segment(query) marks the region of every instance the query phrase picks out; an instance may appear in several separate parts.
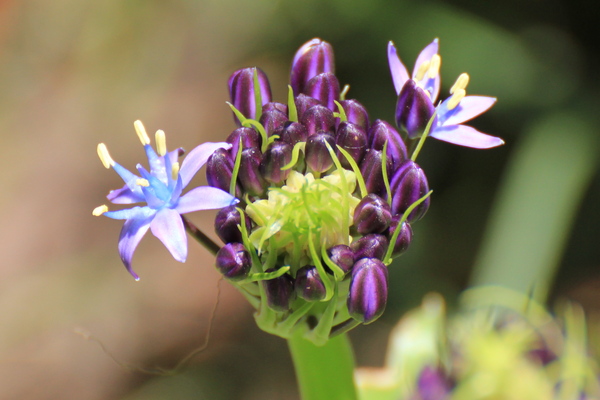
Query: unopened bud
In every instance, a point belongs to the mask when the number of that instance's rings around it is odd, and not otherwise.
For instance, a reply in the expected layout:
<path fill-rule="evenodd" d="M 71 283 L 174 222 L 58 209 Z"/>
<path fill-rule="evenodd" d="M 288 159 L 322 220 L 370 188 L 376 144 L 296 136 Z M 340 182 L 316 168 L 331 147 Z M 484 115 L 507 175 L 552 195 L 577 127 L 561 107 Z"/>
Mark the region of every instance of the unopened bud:
<path fill-rule="evenodd" d="M 262 139 L 259 133 L 255 129 L 247 127 L 241 127 L 236 129 L 227 137 L 226 142 L 232 144 L 232 148 L 230 150 L 230 156 L 232 160 L 235 160 L 238 150 L 241 138 L 242 149 L 251 148 L 260 148 L 262 143 Z"/>
<path fill-rule="evenodd" d="M 207 181 L 209 185 L 223 190 L 229 193 L 234 164 L 228 151 L 222 148 L 218 148 L 208 159 L 206 167 L 206 173 Z M 236 197 L 241 197 L 241 188 L 236 183 Z"/>
<path fill-rule="evenodd" d="M 353 242 L 351 246 L 355 256 L 355 260 L 359 260 L 363 258 L 373 258 L 382 259 L 387 250 L 389 242 L 385 235 L 378 234 L 368 234 Z"/>
<path fill-rule="evenodd" d="M 262 155 L 259 149 L 253 148 L 249 148 L 242 151 L 238 180 L 247 193 L 251 195 L 260 196 L 264 194 L 267 186 L 267 183 L 262 176 L 259 169 L 260 163 L 262 159 Z"/>
<path fill-rule="evenodd" d="M 322 73 L 328 72 L 335 73 L 333 48 L 330 44 L 319 39 L 315 38 L 301 46 L 295 55 L 292 64 L 290 81 L 295 95 L 303 93 L 308 82 L 315 76 Z"/>
<path fill-rule="evenodd" d="M 292 302 L 295 298 L 294 281 L 292 277 L 288 274 L 284 274 L 281 276 L 268 280 L 262 281 L 263 287 L 265 291 L 268 306 L 273 310 L 283 312 L 288 311 Z M 274 272 L 276 269 L 268 269 L 264 272 Z"/>
<path fill-rule="evenodd" d="M 225 243 L 242 242 L 242 235 L 240 229 L 237 227 L 241 225 L 241 216 L 235 205 L 231 205 L 219 210 L 216 216 L 214 225 L 215 227 L 215 231 L 221 240 Z M 249 229 L 251 226 L 251 220 L 245 213 L 245 226 Z"/>
<path fill-rule="evenodd" d="M 426 176 L 421 168 L 411 160 L 407 160 L 397 170 L 391 180 L 390 186 L 392 195 L 391 209 L 394 215 L 398 214 L 402 215 L 412 204 L 429 192 L 429 188 Z M 406 220 L 408 222 L 413 222 L 420 219 L 428 210 L 430 202 L 430 198 L 428 197 L 412 211 Z"/>
<path fill-rule="evenodd" d="M 398 127 L 407 133 L 409 138 L 414 139 L 421 136 L 425 129 L 427 124 L 435 112 L 435 108 L 427 92 L 417 85 L 414 80 L 409 79 L 404 85 L 398 97 L 396 108 L 396 123 Z"/>
<path fill-rule="evenodd" d="M 406 251 L 410 245 L 413 236 L 413 232 L 410 224 L 405 221 L 402 225 L 401 230 L 395 242 L 392 254 L 395 257 L 400 255 Z M 388 237 L 391 239 L 395 232 L 398 226 L 399 220 L 401 219 L 401 215 L 394 216 L 390 225 L 389 230 Z"/>
<path fill-rule="evenodd" d="M 387 150 L 386 157 L 392 161 L 393 169 L 397 168 L 401 163 L 407 159 L 407 153 L 406 146 L 399 133 L 388 123 L 382 120 L 376 120 L 369 131 L 368 135 L 369 141 L 369 147 L 373 149 L 382 151 L 386 142 L 387 142 Z"/>
<path fill-rule="evenodd" d="M 302 124 L 298 122 L 288 122 L 283 128 L 276 133 L 280 136 L 280 140 L 285 142 L 292 146 L 299 142 L 305 142 L 308 136 L 307 128 Z"/>
<path fill-rule="evenodd" d="M 391 209 L 387 202 L 380 197 L 374 194 L 369 194 L 361 200 L 361 201 L 356 207 L 354 213 L 354 224 L 358 232 L 362 235 L 370 233 L 382 233 L 388 228 L 392 219 Z"/>
<path fill-rule="evenodd" d="M 262 113 L 259 121 L 264 127 L 267 135 L 272 136 L 273 132 L 283 127 L 288 120 L 287 114 L 277 110 L 271 110 Z"/>
<path fill-rule="evenodd" d="M 344 100 L 340 102 L 345 113 L 347 118 L 347 122 L 359 125 L 366 132 L 368 132 L 370 126 L 368 113 L 365 107 L 360 103 L 357 100 L 351 99 L 347 100 Z"/>
<path fill-rule="evenodd" d="M 251 258 L 249 253 L 241 243 L 228 243 L 217 252 L 216 259 L 216 267 L 223 275 L 227 279 L 234 281 L 240 280 L 246 278 L 251 268 Z"/>
<path fill-rule="evenodd" d="M 318 100 L 329 109 L 333 111 L 337 110 L 337 106 L 334 101 L 340 101 L 340 86 L 338 80 L 334 74 L 329 72 L 328 72 L 317 75 L 309 80 L 304 91 L 305 94 Z"/>
<path fill-rule="evenodd" d="M 363 159 L 367 146 L 367 136 L 365 131 L 358 125 L 347 122 L 343 122 L 338 127 L 336 135 L 336 144 L 348 152 L 354 160 L 358 163 Z M 350 163 L 344 155 L 336 148 L 336 152 L 341 164 L 345 168 L 350 169 Z"/>
<path fill-rule="evenodd" d="M 326 143 L 328 143 L 331 148 L 335 148 L 335 141 L 332 135 L 324 132 L 322 132 L 309 136 L 306 142 L 305 151 L 305 159 L 308 166 L 315 172 L 325 172 L 333 165 L 333 161 L 327 147 Z"/>
<path fill-rule="evenodd" d="M 351 270 L 354 263 L 355 256 L 353 251 L 349 246 L 340 244 L 332 247 L 327 251 L 327 253 L 332 262 L 336 264 L 343 272 L 347 273 Z"/>
<path fill-rule="evenodd" d="M 349 313 L 353 318 L 365 324 L 368 324 L 374 321 L 382 315 L 386 306 L 388 294 L 388 273 L 387 268 L 380 260 L 371 258 L 364 258 L 356 262 L 353 268 L 349 291 L 347 301 L 347 305 Z"/>
<path fill-rule="evenodd" d="M 385 183 L 383 178 L 382 163 L 383 152 L 378 150 L 370 149 L 367 150 L 360 166 L 361 173 L 364 179 L 366 188 L 369 193 L 373 193 L 382 196 L 386 193 Z M 392 161 L 388 158 L 386 162 L 387 173 L 389 178 L 392 169 Z"/>
<path fill-rule="evenodd" d="M 259 170 L 263 177 L 267 181 L 276 185 L 279 185 L 283 183 L 289 174 L 291 170 L 282 170 L 281 168 L 286 165 L 289 164 L 292 159 L 292 146 L 284 142 L 276 141 L 267 149 L 263 155 Z"/>
<path fill-rule="evenodd" d="M 294 99 L 297 111 L 297 115 L 300 121 L 302 120 L 302 117 L 307 110 L 314 106 L 318 105 L 322 105 L 319 100 L 313 98 L 304 94 L 300 94 Z"/>
<path fill-rule="evenodd" d="M 271 91 L 269 82 L 265 73 L 261 70 L 257 68 L 244 68 L 233 73 L 229 79 L 228 83 L 231 102 L 246 118 L 255 119 L 257 115 L 255 94 L 254 81 L 254 72 L 256 69 L 262 103 L 261 106 L 271 101 Z M 235 118 L 236 122 L 239 126 L 239 120 Z"/>
<path fill-rule="evenodd" d="M 326 294 L 326 288 L 317 270 L 314 266 L 305 266 L 298 270 L 295 281 L 295 291 L 297 296 L 307 301 L 319 301 L 325 298 Z"/>
<path fill-rule="evenodd" d="M 335 120 L 333 114 L 333 112 L 326 107 L 321 105 L 315 105 L 307 110 L 302 116 L 300 122 L 306 126 L 309 136 L 319 132 L 325 132 L 332 133 L 334 132 Z"/>
<path fill-rule="evenodd" d="M 287 115 L 288 113 L 288 108 L 285 104 L 277 102 L 270 102 L 263 105 L 263 109 L 262 110 L 264 114 L 264 112 L 275 111 L 273 110 L 279 111 Z"/>

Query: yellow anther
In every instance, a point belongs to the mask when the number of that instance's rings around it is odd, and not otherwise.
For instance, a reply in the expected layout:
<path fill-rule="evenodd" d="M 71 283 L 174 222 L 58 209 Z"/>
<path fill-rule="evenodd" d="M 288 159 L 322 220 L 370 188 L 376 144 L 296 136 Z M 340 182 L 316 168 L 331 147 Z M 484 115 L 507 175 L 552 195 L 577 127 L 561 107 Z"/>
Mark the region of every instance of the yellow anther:
<path fill-rule="evenodd" d="M 447 105 L 448 110 L 451 110 L 455 108 L 465 96 L 467 92 L 463 89 L 458 89 L 456 90 L 455 90 Z"/>
<path fill-rule="evenodd" d="M 416 74 L 415 75 L 415 80 L 418 81 L 422 80 L 424 78 L 425 74 L 428 70 L 430 67 L 431 62 L 429 61 L 425 61 L 427 62 L 423 62 L 419 67 Z"/>
<path fill-rule="evenodd" d="M 434 54 L 432 57 L 428 70 L 428 76 L 431 80 L 432 79 L 439 75 L 439 71 L 441 63 L 441 58 L 438 54 Z"/>
<path fill-rule="evenodd" d="M 455 91 L 459 89 L 466 89 L 470 79 L 469 75 L 466 73 L 462 73 L 457 79 L 453 86 L 451 88 L 449 93 L 454 94 Z"/>
<path fill-rule="evenodd" d="M 111 157 L 105 144 L 104 143 L 100 143 L 97 147 L 97 152 L 100 159 L 105 168 L 109 169 L 111 167 L 115 165 L 114 161 Z"/>
<path fill-rule="evenodd" d="M 166 144 L 166 137 L 164 131 L 160 130 L 159 130 L 155 133 L 155 137 L 157 152 L 159 156 L 163 156 L 167 153 Z"/>
<path fill-rule="evenodd" d="M 150 184 L 148 180 L 144 179 L 137 179 L 136 182 L 137 185 L 140 186 L 146 187 L 150 186 Z"/>
<path fill-rule="evenodd" d="M 146 131 L 144 126 L 140 120 L 136 120 L 134 123 L 134 127 L 138 136 L 139 139 L 143 145 L 151 144 L 150 143 L 150 139 Z"/>
<path fill-rule="evenodd" d="M 93 216 L 100 216 L 102 215 L 109 210 L 107 206 L 106 205 L 102 205 L 97 207 L 92 211 Z"/>
<path fill-rule="evenodd" d="M 177 180 L 179 174 L 180 166 L 178 162 L 175 162 L 172 166 L 171 175 L 172 173 L 172 178 L 173 180 Z"/>

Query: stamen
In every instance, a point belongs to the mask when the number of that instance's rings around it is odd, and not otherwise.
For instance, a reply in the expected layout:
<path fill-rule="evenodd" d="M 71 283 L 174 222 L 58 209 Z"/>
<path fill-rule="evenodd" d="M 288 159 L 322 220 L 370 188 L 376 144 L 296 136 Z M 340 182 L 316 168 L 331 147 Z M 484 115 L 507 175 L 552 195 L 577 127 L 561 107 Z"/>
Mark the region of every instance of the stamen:
<path fill-rule="evenodd" d="M 463 89 L 456 89 L 449 101 L 448 102 L 447 106 L 448 110 L 451 110 L 455 108 L 465 96 L 467 92 Z"/>
<path fill-rule="evenodd" d="M 150 139 L 146 131 L 144 126 L 140 120 L 136 120 L 134 123 L 134 127 L 138 136 L 139 139 L 143 145 L 151 144 L 150 143 Z"/>
<path fill-rule="evenodd" d="M 167 153 L 166 144 L 166 138 L 165 134 L 163 130 L 158 130 L 155 135 L 155 137 L 157 152 L 159 156 L 163 156 Z"/>
<path fill-rule="evenodd" d="M 466 73 L 462 73 L 457 79 L 453 86 L 452 86 L 450 90 L 450 94 L 454 94 L 455 91 L 459 89 L 466 89 L 470 79 L 469 75 Z"/>
<path fill-rule="evenodd" d="M 437 54 L 436 54 L 432 56 L 428 70 L 428 76 L 431 80 L 432 79 L 439 75 L 439 71 L 441 63 L 441 57 Z"/>
<path fill-rule="evenodd" d="M 137 179 L 136 182 L 137 185 L 140 186 L 146 187 L 150 186 L 150 184 L 148 180 L 144 179 Z"/>
<path fill-rule="evenodd" d="M 179 170 L 180 168 L 179 162 L 174 162 L 176 163 L 173 163 L 171 172 L 173 181 L 174 180 L 177 180 L 179 174 Z"/>
<path fill-rule="evenodd" d="M 95 216 L 100 216 L 102 215 L 109 210 L 107 206 L 106 205 L 102 205 L 97 207 L 92 211 L 92 215 Z"/>
<path fill-rule="evenodd" d="M 415 80 L 418 81 L 422 80 L 424 78 L 425 74 L 428 70 L 430 67 L 431 61 L 425 61 L 427 62 L 423 62 L 419 67 L 416 74 L 415 75 Z"/>
<path fill-rule="evenodd" d="M 97 152 L 100 159 L 105 168 L 108 169 L 116 164 L 114 161 L 111 157 L 105 144 L 104 143 L 100 143 L 97 147 Z"/>

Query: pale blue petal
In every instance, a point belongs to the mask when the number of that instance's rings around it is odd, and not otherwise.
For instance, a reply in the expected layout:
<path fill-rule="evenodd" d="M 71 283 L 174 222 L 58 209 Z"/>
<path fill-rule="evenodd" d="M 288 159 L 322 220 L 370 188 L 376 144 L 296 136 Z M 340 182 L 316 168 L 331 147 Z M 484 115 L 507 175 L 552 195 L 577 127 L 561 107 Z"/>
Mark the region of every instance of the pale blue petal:
<path fill-rule="evenodd" d="M 433 56 L 438 53 L 439 44 L 438 43 L 438 39 L 436 38 L 428 45 L 421 51 L 415 63 L 412 76 L 414 79 L 419 68 L 421 64 L 425 62 L 429 62 Z"/>
<path fill-rule="evenodd" d="M 228 149 L 231 148 L 231 144 L 223 142 L 208 142 L 200 145 L 193 149 L 183 161 L 180 169 L 180 173 L 182 180 L 183 187 L 185 188 L 200 168 L 206 163 L 208 159 L 217 149 L 222 148 Z"/>
<path fill-rule="evenodd" d="M 465 96 L 460 102 L 455 111 L 442 125 L 451 125 L 460 124 L 469 120 L 481 114 L 486 111 L 494 105 L 497 99 L 493 97 L 485 96 Z"/>
<path fill-rule="evenodd" d="M 131 263 L 134 252 L 142 238 L 146 233 L 154 216 L 154 211 L 146 207 L 143 207 L 138 210 L 139 212 L 137 216 L 127 220 L 124 225 L 121 231 L 118 246 L 119 253 L 122 261 L 129 272 L 138 281 L 139 277 L 132 269 Z"/>
<path fill-rule="evenodd" d="M 182 219 L 179 213 L 175 210 L 168 208 L 164 208 L 156 213 L 156 214 L 150 225 L 152 233 L 158 238 L 169 251 L 176 261 L 185 262 L 187 255 L 187 240 Z"/>
<path fill-rule="evenodd" d="M 387 48 L 388 54 L 388 62 L 394 85 L 397 94 L 398 96 L 405 82 L 409 79 L 409 75 L 407 69 L 401 61 L 397 53 L 397 51 L 392 41 L 390 41 Z"/>
<path fill-rule="evenodd" d="M 146 217 L 155 213 L 155 211 L 146 206 L 142 207 L 141 206 L 137 206 L 129 209 L 118 210 L 112 211 L 107 211 L 101 215 L 117 220 L 146 218 Z"/>
<path fill-rule="evenodd" d="M 200 210 L 219 209 L 237 203 L 237 199 L 221 189 L 207 186 L 201 186 L 190 191 L 180 198 L 178 203 L 175 209 L 181 214 Z"/>
<path fill-rule="evenodd" d="M 115 204 L 131 204 L 146 201 L 141 190 L 137 190 L 136 192 L 131 191 L 127 185 L 126 185 L 120 189 L 112 190 L 107 196 L 108 200 Z"/>
<path fill-rule="evenodd" d="M 125 183 L 127 187 L 135 193 L 141 193 L 141 191 L 136 183 L 139 177 L 128 170 L 116 162 L 112 167 L 116 173 L 120 176 Z"/>
<path fill-rule="evenodd" d="M 430 133 L 431 137 L 454 144 L 479 149 L 485 149 L 499 146 L 504 144 L 504 141 L 500 138 L 485 134 L 469 126 L 463 125 L 451 125 L 437 128 Z"/>
<path fill-rule="evenodd" d="M 151 173 L 155 176 L 162 180 L 166 177 L 164 161 L 162 157 L 158 156 L 158 155 L 152 147 L 151 145 L 147 144 L 144 147 L 148 160 Z"/>

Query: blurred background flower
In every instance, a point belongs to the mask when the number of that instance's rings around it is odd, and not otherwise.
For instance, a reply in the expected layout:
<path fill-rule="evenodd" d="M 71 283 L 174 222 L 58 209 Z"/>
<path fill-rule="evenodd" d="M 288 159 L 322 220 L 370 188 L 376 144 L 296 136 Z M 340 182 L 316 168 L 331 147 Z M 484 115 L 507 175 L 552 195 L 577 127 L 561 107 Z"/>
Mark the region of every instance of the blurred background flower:
<path fill-rule="evenodd" d="M 170 146 L 190 150 L 203 141 L 223 141 L 235 127 L 226 104 L 228 75 L 241 67 L 258 66 L 269 75 L 275 100 L 285 102 L 290 60 L 298 46 L 316 36 L 328 41 L 335 48 L 337 76 L 369 110 L 371 119 L 393 120 L 396 98 L 387 64 L 386 44 L 393 39 L 401 58 L 411 61 L 432 38 L 439 37 L 442 60 L 442 90 L 446 93 L 462 71 L 470 74 L 469 93 L 499 97 L 494 109 L 477 118 L 477 129 L 505 139 L 506 147 L 481 152 L 429 140 L 418 161 L 428 177 L 435 205 L 415 231 L 412 249 L 391 267 L 388 309 L 379 322 L 351 332 L 360 365 L 381 365 L 389 330 L 405 311 L 418 305 L 426 291 L 442 292 L 452 310 L 459 293 L 470 284 L 497 283 L 552 299 L 565 296 L 581 302 L 588 313 L 590 327 L 597 327 L 599 272 L 600 183 L 597 178 L 598 130 L 598 13 L 589 2 L 556 0 L 488 2 L 461 0 L 416 2 L 383 0 L 366 1 L 184 0 L 162 1 L 0 0 L 0 119 L 2 183 L 0 243 L 0 399 L 298 399 L 292 368 L 284 341 L 261 332 L 253 322 L 250 305 L 228 284 L 220 284 L 213 257 L 198 246 L 191 246 L 187 262 L 179 265 L 157 241 L 142 240 L 134 260 L 143 279 L 135 283 L 122 267 L 116 248 L 119 227 L 111 220 L 94 218 L 90 211 L 104 200 L 106 190 L 121 185 L 116 174 L 106 174 L 95 153 L 97 142 L 110 142 L 113 157 L 131 169 L 143 154 L 130 129 L 134 120 L 142 119 L 150 133 L 162 128 L 168 133 Z M 77 326 L 97 337 L 117 359 L 142 367 L 171 367 L 204 341 L 220 286 L 220 299 L 208 347 L 178 375 L 167 377 L 137 372 L 117 364 L 95 343 L 73 333 Z M 197 225 L 212 234 L 214 211 L 190 216 Z"/>

